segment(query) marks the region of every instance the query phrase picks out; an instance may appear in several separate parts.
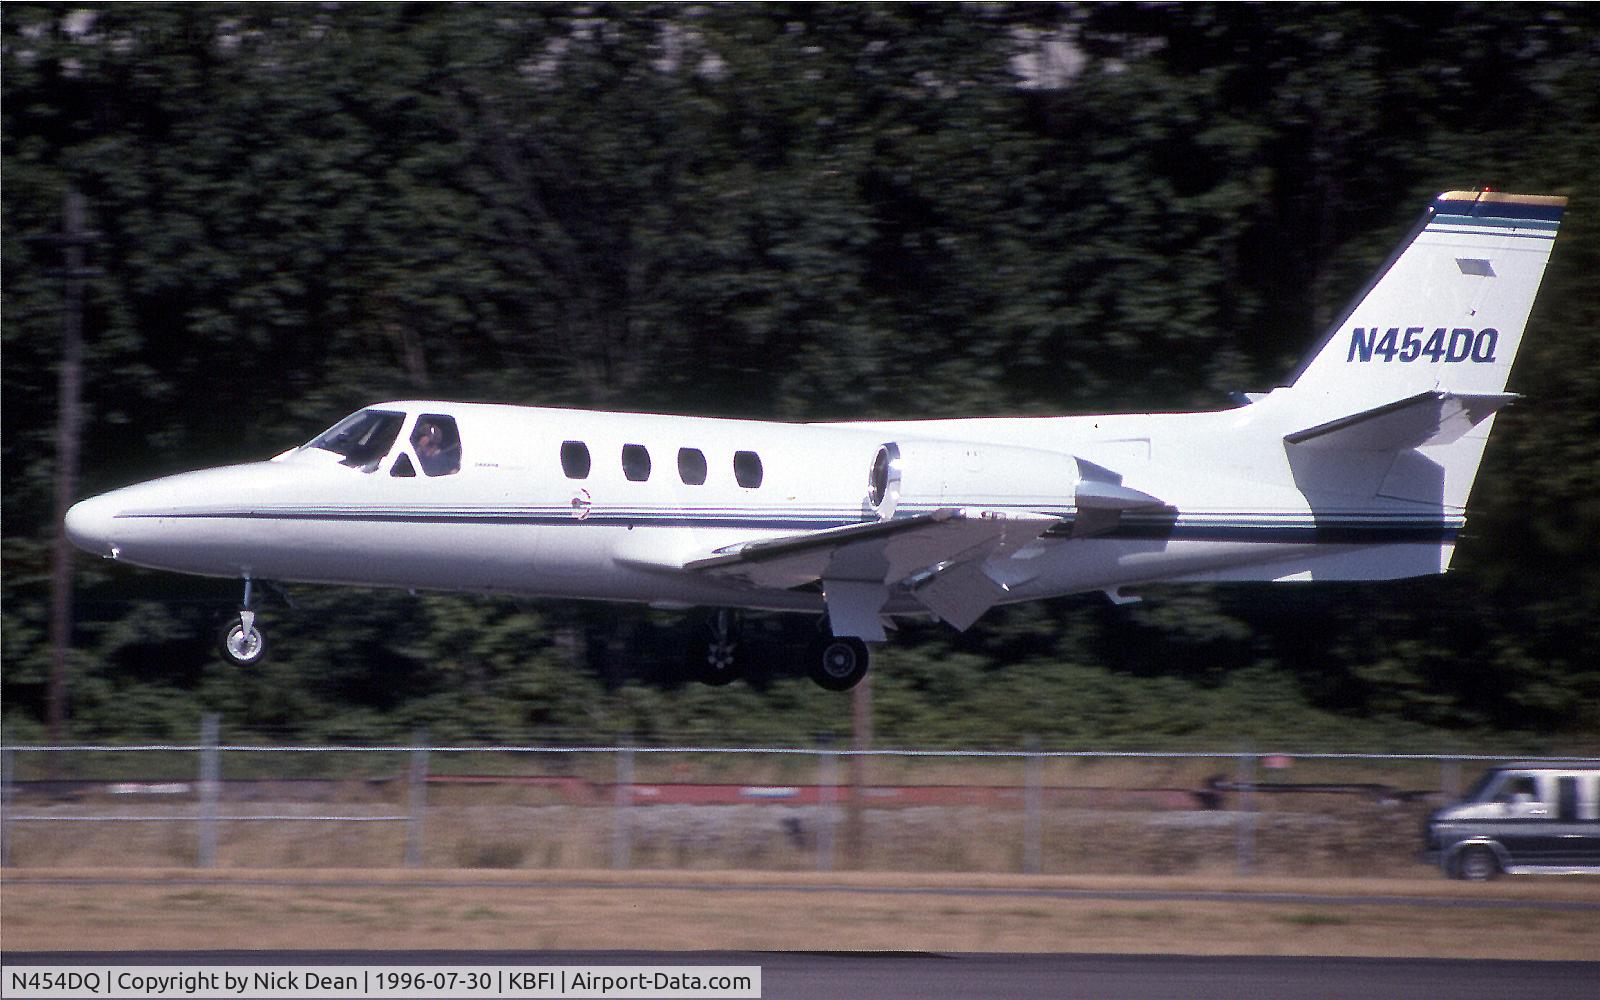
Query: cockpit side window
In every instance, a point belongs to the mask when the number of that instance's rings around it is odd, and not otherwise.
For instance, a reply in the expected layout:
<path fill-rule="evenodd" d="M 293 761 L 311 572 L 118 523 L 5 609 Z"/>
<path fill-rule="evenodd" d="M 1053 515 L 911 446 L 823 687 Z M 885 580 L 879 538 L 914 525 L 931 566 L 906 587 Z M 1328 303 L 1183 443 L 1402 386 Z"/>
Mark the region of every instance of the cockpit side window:
<path fill-rule="evenodd" d="M 445 476 L 457 473 L 461 467 L 461 440 L 454 418 L 446 415 L 422 414 L 418 418 L 410 439 L 414 451 L 425 475 L 431 477 Z"/>
<path fill-rule="evenodd" d="M 399 412 L 376 410 L 363 410 L 346 418 L 309 443 L 306 447 L 330 451 L 342 456 L 341 464 L 354 468 L 373 467 L 389 451 L 398 436 L 406 415 Z"/>

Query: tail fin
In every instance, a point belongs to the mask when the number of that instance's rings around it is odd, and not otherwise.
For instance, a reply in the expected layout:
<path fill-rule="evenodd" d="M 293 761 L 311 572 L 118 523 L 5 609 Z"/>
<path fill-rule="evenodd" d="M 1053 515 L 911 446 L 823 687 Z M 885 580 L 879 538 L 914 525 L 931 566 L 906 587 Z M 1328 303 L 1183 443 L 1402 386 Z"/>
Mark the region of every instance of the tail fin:
<path fill-rule="evenodd" d="M 1482 192 L 1446 192 L 1437 197 L 1420 223 L 1295 375 L 1288 393 L 1299 428 L 1285 437 L 1291 445 L 1373 452 L 1421 449 L 1401 456 L 1379 492 L 1390 497 L 1440 503 L 1447 508 L 1463 509 L 1497 408 L 1510 399 L 1504 392 L 1567 200 L 1559 197 Z M 1420 458 L 1443 471 L 1426 488 L 1409 486 L 1402 468 Z M 1436 411 L 1452 425 L 1434 430 L 1420 426 Z"/>

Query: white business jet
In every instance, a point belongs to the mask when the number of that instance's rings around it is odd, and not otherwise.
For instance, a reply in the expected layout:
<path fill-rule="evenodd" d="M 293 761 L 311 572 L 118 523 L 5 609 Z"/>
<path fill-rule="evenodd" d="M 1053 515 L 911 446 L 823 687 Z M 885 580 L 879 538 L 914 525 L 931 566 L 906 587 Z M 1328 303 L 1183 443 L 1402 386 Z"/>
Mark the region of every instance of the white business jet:
<path fill-rule="evenodd" d="M 413 400 L 373 404 L 304 444 L 265 461 L 160 478 L 82 501 L 68 512 L 65 529 L 78 547 L 118 561 L 179 572 L 244 580 L 244 609 L 224 636 L 225 655 L 240 665 L 257 661 L 266 649 L 252 606 L 252 581 L 291 581 L 721 608 L 706 664 L 712 679 L 734 675 L 733 615 L 739 608 L 827 615 L 809 670 L 821 686 L 843 691 L 866 674 L 868 650 L 900 616 L 932 616 L 964 630 L 994 605 L 1094 590 L 1125 601 L 1128 589 L 1161 582 L 1382 580 L 1446 571 L 1495 413 L 1514 398 L 1504 390 L 1567 199 L 1488 192 L 1439 194 L 1417 226 L 1286 385 L 1219 412 L 799 424 Z"/>

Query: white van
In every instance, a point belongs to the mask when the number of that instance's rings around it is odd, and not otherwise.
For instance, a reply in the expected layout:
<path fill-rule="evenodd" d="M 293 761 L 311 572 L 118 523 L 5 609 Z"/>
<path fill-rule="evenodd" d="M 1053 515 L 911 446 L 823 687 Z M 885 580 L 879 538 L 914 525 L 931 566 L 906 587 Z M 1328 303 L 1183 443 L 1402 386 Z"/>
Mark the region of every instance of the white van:
<path fill-rule="evenodd" d="M 1492 878 L 1499 874 L 1535 874 L 1600 873 L 1600 761 L 1581 761 L 1568 764 L 1512 763 L 1492 767 L 1472 787 L 1461 802 L 1434 811 L 1426 822 L 1424 860 L 1439 865 L 1446 876 L 1476 880 Z"/>

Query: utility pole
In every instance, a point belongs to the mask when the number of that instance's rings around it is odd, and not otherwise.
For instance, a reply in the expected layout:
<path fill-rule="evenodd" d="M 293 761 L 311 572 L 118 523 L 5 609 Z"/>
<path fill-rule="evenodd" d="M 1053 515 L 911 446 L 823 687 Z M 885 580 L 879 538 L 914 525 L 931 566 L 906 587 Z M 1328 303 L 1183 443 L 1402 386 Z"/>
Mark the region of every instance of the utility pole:
<path fill-rule="evenodd" d="M 83 282 L 104 272 L 85 265 L 86 249 L 100 234 L 85 230 L 86 206 L 84 196 L 73 187 L 63 198 L 64 232 L 36 238 L 33 242 L 57 246 L 63 250 L 64 266 L 42 272 L 45 276 L 65 279 L 63 343 L 58 379 L 58 414 L 56 436 L 55 540 L 53 556 L 50 636 L 52 659 L 48 691 L 47 719 L 50 742 L 58 744 L 64 740 L 68 696 L 67 663 L 72 634 L 72 570 L 73 548 L 64 531 L 64 516 L 76 496 L 81 434 L 81 395 L 83 343 Z"/>

